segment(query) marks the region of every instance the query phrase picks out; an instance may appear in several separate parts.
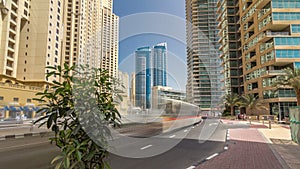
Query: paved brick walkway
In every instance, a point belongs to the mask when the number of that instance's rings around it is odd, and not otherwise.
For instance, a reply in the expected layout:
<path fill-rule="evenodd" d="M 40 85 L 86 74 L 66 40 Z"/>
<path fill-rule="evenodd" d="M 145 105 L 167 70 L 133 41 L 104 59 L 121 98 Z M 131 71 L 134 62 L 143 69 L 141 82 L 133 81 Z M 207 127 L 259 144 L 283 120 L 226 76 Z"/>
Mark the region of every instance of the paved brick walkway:
<path fill-rule="evenodd" d="M 230 129 L 229 131 L 230 136 L 229 149 L 218 156 L 212 159 L 201 164 L 197 169 L 281 169 L 283 168 L 271 150 L 263 137 L 257 129 L 252 128 L 250 129 Z"/>

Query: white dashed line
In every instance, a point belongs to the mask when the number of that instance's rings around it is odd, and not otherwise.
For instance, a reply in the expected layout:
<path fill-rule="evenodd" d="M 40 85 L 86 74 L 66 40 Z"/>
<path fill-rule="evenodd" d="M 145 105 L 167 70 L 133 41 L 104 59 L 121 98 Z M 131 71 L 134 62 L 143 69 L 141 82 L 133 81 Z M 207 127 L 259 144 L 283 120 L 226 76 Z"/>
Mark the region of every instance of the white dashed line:
<path fill-rule="evenodd" d="M 208 160 L 209 160 L 219 155 L 220 154 L 216 153 L 212 155 L 205 159 Z"/>
<path fill-rule="evenodd" d="M 173 138 L 177 135 L 171 135 L 173 136 L 169 136 L 169 138 Z"/>
<path fill-rule="evenodd" d="M 184 130 L 184 132 L 187 132 L 189 130 Z"/>
<path fill-rule="evenodd" d="M 187 168 L 185 169 L 192 169 L 197 168 L 195 166 L 191 166 Z"/>
<path fill-rule="evenodd" d="M 140 148 L 142 150 L 152 147 L 152 145 L 147 145 L 147 146 Z"/>
<path fill-rule="evenodd" d="M 224 150 L 228 150 L 228 147 L 226 146 L 225 145 Z"/>

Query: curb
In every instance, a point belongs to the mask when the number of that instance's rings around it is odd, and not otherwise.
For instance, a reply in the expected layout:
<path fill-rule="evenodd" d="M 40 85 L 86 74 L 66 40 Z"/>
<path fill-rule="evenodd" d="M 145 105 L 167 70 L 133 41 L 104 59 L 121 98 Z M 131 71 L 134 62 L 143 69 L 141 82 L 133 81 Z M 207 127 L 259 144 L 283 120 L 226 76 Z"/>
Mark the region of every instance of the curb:
<path fill-rule="evenodd" d="M 48 131 L 44 132 L 35 132 L 31 133 L 17 134 L 12 135 L 0 136 L 0 141 L 2 141 L 14 139 L 22 139 L 26 137 L 35 137 L 37 136 L 44 137 L 53 135 L 53 132 L 51 131 L 46 132 Z"/>

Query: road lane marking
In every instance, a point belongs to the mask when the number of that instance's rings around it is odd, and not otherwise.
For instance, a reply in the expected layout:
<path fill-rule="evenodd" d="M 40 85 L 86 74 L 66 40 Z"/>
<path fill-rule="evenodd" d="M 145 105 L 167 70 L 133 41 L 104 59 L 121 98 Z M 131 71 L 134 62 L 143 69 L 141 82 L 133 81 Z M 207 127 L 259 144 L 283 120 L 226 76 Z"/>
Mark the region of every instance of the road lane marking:
<path fill-rule="evenodd" d="M 219 155 L 220 154 L 216 153 L 206 158 L 206 160 L 209 160 Z"/>
<path fill-rule="evenodd" d="M 17 148 L 29 146 L 33 145 L 37 145 L 47 143 L 51 144 L 50 143 L 50 141 L 46 141 L 42 142 L 35 143 L 20 145 L 16 146 L 12 146 L 1 148 L 0 149 L 0 150 L 9 149 Z"/>
<path fill-rule="evenodd" d="M 228 150 L 228 147 L 226 146 L 225 145 L 224 150 Z"/>
<path fill-rule="evenodd" d="M 177 135 L 171 135 L 173 136 L 169 136 L 169 138 L 173 138 Z"/>
<path fill-rule="evenodd" d="M 196 127 L 193 126 L 192 128 L 194 129 Z"/>
<path fill-rule="evenodd" d="M 147 145 L 147 146 L 140 148 L 142 150 L 152 147 L 152 145 Z"/>
<path fill-rule="evenodd" d="M 195 169 L 197 167 L 193 166 L 191 166 L 187 168 L 185 169 Z"/>
<path fill-rule="evenodd" d="M 184 130 L 184 132 L 187 132 L 189 130 Z"/>

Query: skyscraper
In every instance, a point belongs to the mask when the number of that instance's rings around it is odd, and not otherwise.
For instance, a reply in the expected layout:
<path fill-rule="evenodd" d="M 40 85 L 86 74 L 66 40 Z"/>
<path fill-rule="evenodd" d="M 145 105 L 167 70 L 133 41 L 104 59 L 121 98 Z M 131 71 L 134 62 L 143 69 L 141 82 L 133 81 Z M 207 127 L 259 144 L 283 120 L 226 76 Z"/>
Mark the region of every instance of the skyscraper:
<path fill-rule="evenodd" d="M 130 88 L 130 104 L 133 106 L 135 106 L 135 99 L 136 101 L 135 97 L 136 93 L 135 91 L 136 87 L 135 83 L 136 85 L 135 78 L 135 73 L 133 73 L 135 72 L 131 73 Z"/>
<path fill-rule="evenodd" d="M 300 1 L 296 0 L 253 0 L 251 1 L 241 1 L 239 2 L 241 21 L 240 19 L 241 29 L 241 39 L 243 64 L 244 86 L 245 94 L 252 94 L 264 100 L 270 111 L 265 111 L 255 112 L 258 114 L 264 114 L 268 113 L 275 114 L 279 113 L 281 119 L 289 115 L 289 107 L 296 105 L 295 91 L 291 88 L 284 87 L 274 91 L 273 85 L 279 75 L 283 74 L 283 69 L 289 67 L 293 69 L 300 68 Z"/>
<path fill-rule="evenodd" d="M 243 94 L 244 90 L 243 83 L 243 78 L 242 57 L 241 44 L 240 25 L 239 18 L 240 20 L 239 5 L 235 4 L 238 4 L 240 0 L 218 0 L 218 12 L 219 16 L 218 19 L 219 22 L 218 27 L 220 30 L 219 34 L 220 38 L 220 45 L 221 43 L 220 51 L 222 52 L 220 56 L 222 60 L 224 69 L 223 73 L 224 73 L 225 90 L 227 94 L 235 93 L 236 94 Z"/>
<path fill-rule="evenodd" d="M 120 101 L 120 103 L 117 107 L 119 108 L 119 112 L 122 114 L 128 113 L 127 112 L 127 111 L 129 103 L 129 96 L 128 92 L 129 88 L 129 77 L 128 73 L 124 72 L 118 71 L 118 79 L 119 85 L 118 83 L 117 90 L 118 88 L 121 92 L 120 94 L 122 97 L 122 101 Z"/>
<path fill-rule="evenodd" d="M 166 71 L 167 61 L 167 43 L 161 43 L 154 46 L 152 52 L 152 61 L 153 75 L 152 73 L 153 81 L 153 86 L 167 86 L 167 75 Z"/>
<path fill-rule="evenodd" d="M 0 35 L 1 39 L 0 44 L 0 102 L 6 105 L 11 102 L 15 105 L 23 105 L 37 103 L 31 99 L 36 92 L 42 91 L 44 87 L 51 85 L 53 80 L 59 81 L 60 79 L 54 76 L 46 78 L 45 74 L 50 71 L 45 67 L 49 66 L 56 67 L 65 63 L 71 66 L 77 64 L 87 64 L 93 67 L 102 68 L 108 70 L 110 75 L 116 77 L 118 76 L 118 26 L 119 18 L 112 12 L 112 0 L 36 0 L 32 1 L 28 0 L 6 0 L 0 2 Z"/>
<path fill-rule="evenodd" d="M 135 87 L 135 93 L 136 91 L 135 98 L 135 105 L 144 109 L 148 109 L 151 108 L 151 51 L 150 47 L 141 47 L 136 50 L 135 55 L 136 60 L 135 67 L 136 72 L 135 81 L 136 82 Z"/>
<path fill-rule="evenodd" d="M 1 4 L 0 37 L 1 35 L 0 50 L 0 81 L 12 83 L 27 84 L 27 85 L 44 87 L 45 85 L 50 83 L 54 79 L 58 80 L 56 77 L 46 78 L 45 75 L 49 70 L 44 67 L 48 66 L 56 66 L 60 65 L 62 31 L 63 3 L 60 1 L 42 0 L 38 1 L 30 1 L 26 0 L 22 1 L 12 0 Z"/>
<path fill-rule="evenodd" d="M 76 1 L 67 1 L 65 8 L 66 13 L 64 19 L 65 23 L 64 32 L 65 32 L 63 54 L 64 54 L 63 61 L 64 62 L 70 65 L 88 65 L 91 67 L 100 67 L 109 71 L 109 75 L 116 77 L 118 76 L 118 31 L 119 17 L 114 14 L 112 10 L 113 2 L 112 0 L 101 0 L 97 1 L 87 0 L 78 0 Z"/>
<path fill-rule="evenodd" d="M 204 111 L 210 111 L 218 109 L 220 98 L 224 93 L 220 90 L 224 85 L 220 82 L 222 78 L 221 71 L 222 70 L 221 63 L 219 56 L 220 55 L 219 48 L 218 39 L 219 41 L 218 33 L 217 24 L 218 26 L 217 17 L 217 0 L 186 0 L 186 7 L 187 51 L 188 81 L 187 79 L 187 100 L 191 103 L 197 105 Z"/>

